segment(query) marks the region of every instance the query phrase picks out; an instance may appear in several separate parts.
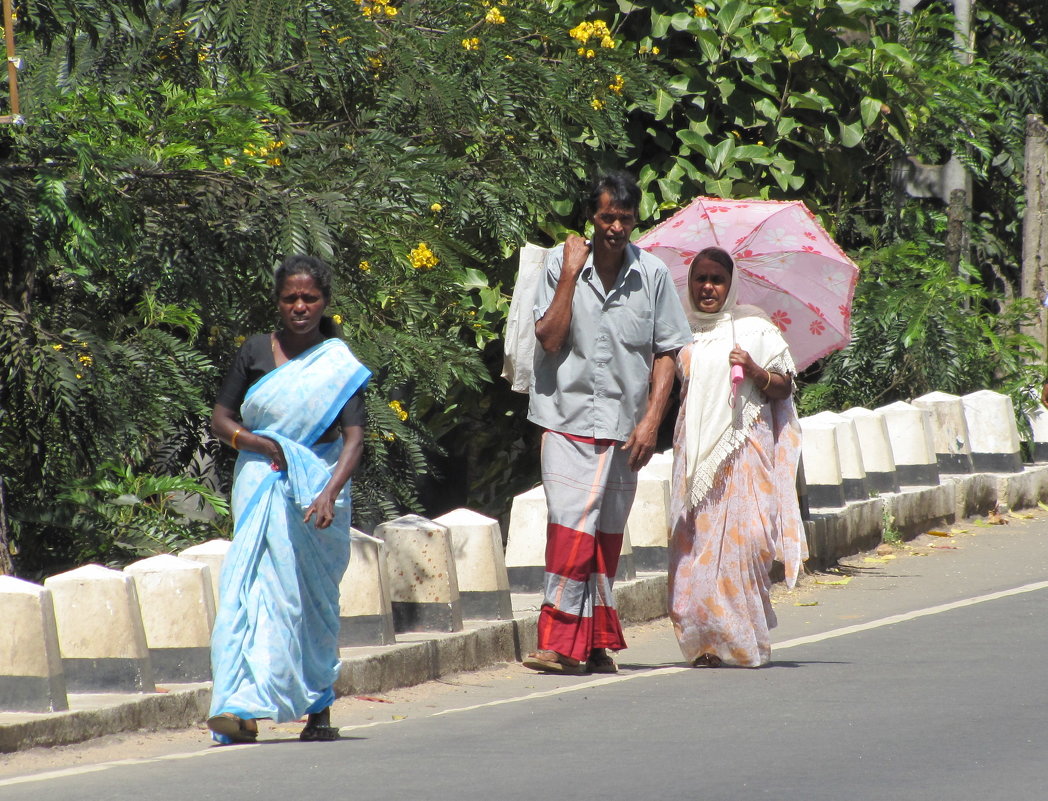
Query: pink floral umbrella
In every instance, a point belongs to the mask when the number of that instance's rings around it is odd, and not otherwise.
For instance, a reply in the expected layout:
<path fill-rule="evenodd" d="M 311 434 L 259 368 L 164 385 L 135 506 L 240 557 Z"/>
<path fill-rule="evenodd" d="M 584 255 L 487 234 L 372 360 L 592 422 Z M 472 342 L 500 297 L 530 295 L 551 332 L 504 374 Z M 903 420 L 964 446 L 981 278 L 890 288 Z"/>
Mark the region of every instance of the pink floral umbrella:
<path fill-rule="evenodd" d="M 740 281 L 738 302 L 762 307 L 783 332 L 799 370 L 833 351 L 844 347 L 850 340 L 850 311 L 859 268 L 831 238 L 801 201 L 731 200 L 700 197 L 637 240 L 636 244 L 658 256 L 668 265 L 681 298 L 686 301 L 688 267 L 695 254 L 708 246 L 718 246 L 729 252 L 735 261 L 735 278 Z"/>

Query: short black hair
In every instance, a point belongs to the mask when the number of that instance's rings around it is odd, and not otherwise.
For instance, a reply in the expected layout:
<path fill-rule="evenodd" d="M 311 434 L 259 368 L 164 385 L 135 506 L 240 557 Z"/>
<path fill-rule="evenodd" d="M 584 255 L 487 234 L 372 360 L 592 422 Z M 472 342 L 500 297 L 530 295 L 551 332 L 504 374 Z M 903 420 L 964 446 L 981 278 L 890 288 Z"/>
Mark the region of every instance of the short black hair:
<path fill-rule="evenodd" d="M 332 291 L 332 270 L 326 263 L 317 258 L 302 254 L 297 254 L 287 257 L 274 272 L 274 279 L 273 290 L 275 298 L 279 298 L 285 282 L 289 278 L 296 275 L 308 275 L 313 279 L 327 301 L 331 301 Z"/>
<path fill-rule="evenodd" d="M 694 266 L 700 259 L 709 259 L 719 264 L 725 268 L 730 275 L 733 274 L 734 263 L 732 258 L 728 252 L 720 247 L 710 246 L 698 252 L 693 258 L 690 266 Z"/>
<path fill-rule="evenodd" d="M 587 217 L 595 214 L 600 202 L 601 195 L 608 193 L 613 206 L 631 209 L 634 213 L 638 213 L 641 197 L 641 190 L 633 176 L 623 171 L 613 171 L 600 176 L 592 183 L 587 204 Z"/>

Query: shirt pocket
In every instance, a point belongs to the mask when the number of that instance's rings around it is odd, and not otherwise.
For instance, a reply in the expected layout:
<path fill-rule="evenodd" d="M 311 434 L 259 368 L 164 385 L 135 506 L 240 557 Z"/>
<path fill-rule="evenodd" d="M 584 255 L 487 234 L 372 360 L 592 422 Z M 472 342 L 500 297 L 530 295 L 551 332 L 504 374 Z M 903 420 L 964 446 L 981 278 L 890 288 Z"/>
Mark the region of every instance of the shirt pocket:
<path fill-rule="evenodd" d="M 654 318 L 650 309 L 635 310 L 625 306 L 609 309 L 611 315 L 612 329 L 612 335 L 620 342 L 622 346 L 632 351 L 638 351 L 647 352 L 651 350 L 651 344 L 653 340 L 653 326 Z"/>

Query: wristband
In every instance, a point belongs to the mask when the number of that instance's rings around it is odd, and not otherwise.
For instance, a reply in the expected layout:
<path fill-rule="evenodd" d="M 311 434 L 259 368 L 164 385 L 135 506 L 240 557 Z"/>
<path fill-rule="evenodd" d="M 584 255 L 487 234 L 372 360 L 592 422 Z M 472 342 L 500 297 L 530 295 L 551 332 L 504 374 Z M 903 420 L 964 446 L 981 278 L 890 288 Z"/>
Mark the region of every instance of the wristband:
<path fill-rule="evenodd" d="M 236 443 L 238 435 L 242 432 L 242 428 L 238 427 L 234 432 L 231 438 L 230 444 L 235 450 L 239 450 Z"/>

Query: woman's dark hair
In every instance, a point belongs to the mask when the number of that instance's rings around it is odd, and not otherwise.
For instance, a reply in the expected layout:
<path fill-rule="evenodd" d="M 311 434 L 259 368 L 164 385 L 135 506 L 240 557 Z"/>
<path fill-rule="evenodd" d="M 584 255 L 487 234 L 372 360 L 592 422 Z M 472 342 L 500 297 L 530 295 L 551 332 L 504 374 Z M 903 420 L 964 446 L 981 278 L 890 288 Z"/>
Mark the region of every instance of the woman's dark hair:
<path fill-rule="evenodd" d="M 595 214 L 600 202 L 601 195 L 607 192 L 613 206 L 638 212 L 641 198 L 641 191 L 634 178 L 627 173 L 620 171 L 614 171 L 598 177 L 591 186 L 590 193 L 587 203 L 587 216 Z"/>
<path fill-rule="evenodd" d="M 275 271 L 273 288 L 274 296 L 278 298 L 285 282 L 288 278 L 297 275 L 306 275 L 311 276 L 327 302 L 331 300 L 332 292 L 332 270 L 325 262 L 314 257 L 302 254 L 297 254 L 288 257 Z"/>
<path fill-rule="evenodd" d="M 695 255 L 691 263 L 690 267 L 694 266 L 700 259 L 708 259 L 713 261 L 724 267 L 731 276 L 733 273 L 734 263 L 729 253 L 721 248 L 713 246 L 703 249 Z"/>

